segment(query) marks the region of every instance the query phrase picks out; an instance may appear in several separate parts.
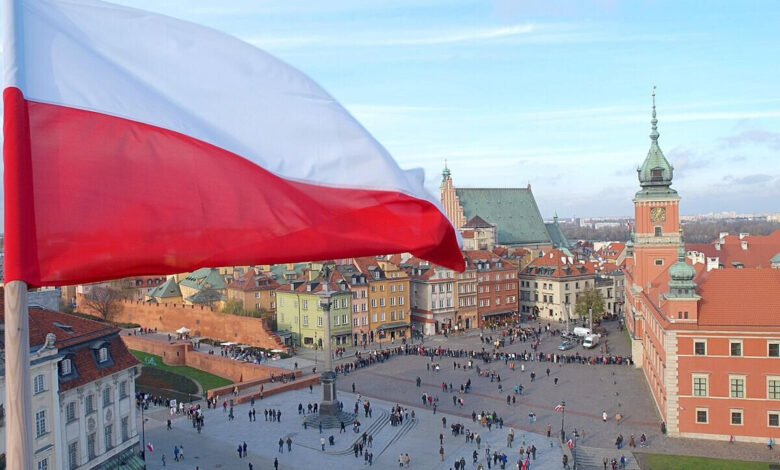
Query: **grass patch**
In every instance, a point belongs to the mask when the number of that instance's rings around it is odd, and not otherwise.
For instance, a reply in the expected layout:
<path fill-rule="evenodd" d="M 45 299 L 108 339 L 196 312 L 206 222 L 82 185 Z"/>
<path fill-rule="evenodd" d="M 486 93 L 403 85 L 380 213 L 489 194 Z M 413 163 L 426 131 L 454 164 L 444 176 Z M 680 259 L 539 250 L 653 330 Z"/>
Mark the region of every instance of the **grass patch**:
<path fill-rule="evenodd" d="M 701 457 L 674 455 L 639 453 L 634 454 L 639 461 L 640 465 L 643 470 L 665 470 L 669 469 L 682 470 L 731 470 L 735 469 L 746 470 L 769 470 L 770 463 L 719 459 Z"/>
<path fill-rule="evenodd" d="M 160 356 L 147 353 L 131 349 L 131 353 L 142 363 L 145 368 L 155 368 L 181 375 L 192 379 L 198 382 L 201 386 L 204 392 L 216 388 L 232 384 L 233 382 L 227 379 L 187 366 L 171 366 L 164 364 Z"/>
<path fill-rule="evenodd" d="M 194 380 L 182 375 L 153 367 L 143 367 L 140 375 L 136 380 L 136 390 L 139 392 L 176 400 L 186 403 L 198 398 L 198 387 Z"/>

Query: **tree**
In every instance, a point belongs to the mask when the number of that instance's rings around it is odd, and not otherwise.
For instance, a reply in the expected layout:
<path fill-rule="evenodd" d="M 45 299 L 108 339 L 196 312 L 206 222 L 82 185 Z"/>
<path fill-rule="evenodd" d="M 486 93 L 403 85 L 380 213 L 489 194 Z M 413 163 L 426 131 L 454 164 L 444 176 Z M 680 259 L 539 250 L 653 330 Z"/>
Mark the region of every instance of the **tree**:
<path fill-rule="evenodd" d="M 226 301 L 222 309 L 222 312 L 225 313 L 237 315 L 245 315 L 245 310 L 244 312 L 243 304 L 240 300 L 235 298 L 231 298 Z"/>
<path fill-rule="evenodd" d="M 575 312 L 582 318 L 589 318 L 589 309 L 592 309 L 593 314 L 598 318 L 604 311 L 605 305 L 601 292 L 599 290 L 592 288 L 586 288 L 577 297 L 575 308 Z"/>
<path fill-rule="evenodd" d="M 121 291 L 112 287 L 104 286 L 94 286 L 84 295 L 83 306 L 97 314 L 105 320 L 110 320 L 122 310 L 121 302 L 124 298 Z"/>

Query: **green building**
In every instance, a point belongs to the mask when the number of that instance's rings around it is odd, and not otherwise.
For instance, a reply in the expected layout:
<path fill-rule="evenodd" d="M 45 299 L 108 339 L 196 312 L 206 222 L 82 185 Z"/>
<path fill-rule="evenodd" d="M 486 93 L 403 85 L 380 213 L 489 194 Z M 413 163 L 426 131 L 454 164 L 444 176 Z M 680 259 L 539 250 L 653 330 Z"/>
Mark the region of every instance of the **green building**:
<path fill-rule="evenodd" d="M 322 275 L 310 281 L 301 279 L 289 283 L 276 291 L 277 305 L 277 329 L 290 331 L 292 335 L 292 341 L 295 346 L 301 346 L 311 348 L 316 344 L 318 348 L 322 348 L 322 340 L 324 332 L 324 315 L 320 302 L 323 297 L 324 287 Z M 351 292 L 347 290 L 345 285 L 331 281 L 328 286 L 330 305 L 330 317 L 331 341 L 332 347 L 343 346 L 348 346 L 352 344 L 351 325 Z"/>

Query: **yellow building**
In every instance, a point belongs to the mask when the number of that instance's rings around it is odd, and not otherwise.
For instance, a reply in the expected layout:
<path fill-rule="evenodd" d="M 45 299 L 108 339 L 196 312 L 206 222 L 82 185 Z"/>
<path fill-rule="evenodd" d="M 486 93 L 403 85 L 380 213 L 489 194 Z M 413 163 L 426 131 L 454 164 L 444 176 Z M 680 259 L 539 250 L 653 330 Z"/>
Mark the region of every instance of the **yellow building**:
<path fill-rule="evenodd" d="M 410 282 L 408 274 L 393 263 L 380 258 L 368 257 L 353 259 L 353 263 L 360 272 L 366 275 L 368 282 L 369 336 L 369 342 L 392 340 L 409 337 L 411 317 L 411 311 L 409 293 Z"/>

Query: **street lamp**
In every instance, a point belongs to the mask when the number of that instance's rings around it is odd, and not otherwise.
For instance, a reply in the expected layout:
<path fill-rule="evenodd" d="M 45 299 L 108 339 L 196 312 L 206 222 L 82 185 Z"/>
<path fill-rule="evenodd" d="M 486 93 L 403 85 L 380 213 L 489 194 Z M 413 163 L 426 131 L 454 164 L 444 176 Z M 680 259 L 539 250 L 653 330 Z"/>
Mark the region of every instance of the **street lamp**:
<path fill-rule="evenodd" d="M 314 340 L 315 358 L 315 366 L 317 363 L 317 355 L 318 345 L 317 332 L 315 329 L 314 336 Z"/>
<path fill-rule="evenodd" d="M 145 432 L 145 421 L 144 414 L 145 400 L 142 399 L 141 404 L 142 429 L 142 441 L 141 446 L 142 458 L 145 462 L 146 447 Z"/>
<path fill-rule="evenodd" d="M 564 423 L 565 415 L 565 408 L 566 404 L 565 401 L 561 401 L 561 410 L 562 414 L 561 425 L 561 442 L 564 443 L 566 442 L 565 437 Z"/>

